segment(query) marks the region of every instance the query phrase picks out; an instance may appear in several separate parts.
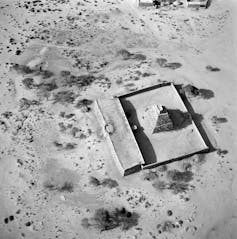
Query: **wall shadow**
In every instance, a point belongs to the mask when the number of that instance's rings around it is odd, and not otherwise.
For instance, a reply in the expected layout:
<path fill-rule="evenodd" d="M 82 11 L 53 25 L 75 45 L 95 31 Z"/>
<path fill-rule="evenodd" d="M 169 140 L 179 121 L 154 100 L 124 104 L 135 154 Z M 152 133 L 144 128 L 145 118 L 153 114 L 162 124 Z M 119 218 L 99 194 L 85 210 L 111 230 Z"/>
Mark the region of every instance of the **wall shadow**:
<path fill-rule="evenodd" d="M 134 130 L 133 129 L 133 133 L 140 149 L 141 153 L 143 156 L 146 165 L 147 164 L 152 164 L 157 162 L 157 158 L 153 147 L 149 139 L 145 133 L 143 128 L 140 124 L 138 119 L 136 110 L 132 103 L 128 100 L 124 98 L 120 98 L 120 101 L 124 110 L 126 116 L 131 127 L 131 129 L 133 125 L 136 125 L 138 129 Z"/>
<path fill-rule="evenodd" d="M 211 152 L 216 151 L 216 150 L 212 144 L 205 131 L 201 123 L 202 119 L 203 121 L 203 116 L 199 114 L 195 113 L 195 112 L 188 100 L 185 94 L 179 92 L 182 92 L 182 85 L 175 85 L 175 87 L 177 90 L 185 105 L 188 111 L 191 115 L 192 118 L 200 133 L 205 143 L 208 147 L 209 148 L 208 152 Z"/>

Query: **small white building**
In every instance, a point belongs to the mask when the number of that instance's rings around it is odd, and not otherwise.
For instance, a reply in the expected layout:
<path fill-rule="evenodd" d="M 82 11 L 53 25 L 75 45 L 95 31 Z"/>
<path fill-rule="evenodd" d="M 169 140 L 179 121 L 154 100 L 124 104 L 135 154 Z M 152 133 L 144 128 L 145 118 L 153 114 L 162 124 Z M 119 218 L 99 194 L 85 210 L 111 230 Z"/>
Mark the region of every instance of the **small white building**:
<path fill-rule="evenodd" d="M 207 8 L 209 1 L 210 0 L 187 0 L 187 7 L 193 7 L 197 8 L 202 7 Z"/>
<path fill-rule="evenodd" d="M 146 6 L 153 6 L 153 0 L 136 0 L 137 2 L 137 6 L 141 7 Z"/>

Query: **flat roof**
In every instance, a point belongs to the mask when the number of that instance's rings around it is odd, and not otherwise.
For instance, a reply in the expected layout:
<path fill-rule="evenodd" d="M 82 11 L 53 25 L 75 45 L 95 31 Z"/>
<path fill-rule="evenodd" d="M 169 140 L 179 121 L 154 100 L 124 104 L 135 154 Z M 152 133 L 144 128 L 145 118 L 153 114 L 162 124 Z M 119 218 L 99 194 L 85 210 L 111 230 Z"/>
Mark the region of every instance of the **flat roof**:
<path fill-rule="evenodd" d="M 98 118 L 104 127 L 108 124 L 111 124 L 114 130 L 114 132 L 110 134 L 106 133 L 106 138 L 112 154 L 118 167 L 119 167 L 120 171 L 129 169 L 134 167 L 145 163 L 142 155 L 139 149 L 138 145 L 127 120 L 120 102 L 118 98 L 114 98 L 110 99 L 100 99 L 96 101 L 96 105 Z"/>
<path fill-rule="evenodd" d="M 107 141 L 116 164 L 122 174 L 125 175 L 125 171 L 133 168 L 139 165 L 144 168 L 160 165 L 171 160 L 187 157 L 193 154 L 207 150 L 208 148 L 197 128 L 179 94 L 175 87 L 172 83 L 165 83 L 133 92 L 113 98 L 107 99 L 100 99 L 96 101 L 96 110 L 98 117 L 103 127 L 109 124 L 113 128 L 112 133 L 105 133 Z M 160 132 L 153 132 L 157 122 L 157 115 L 150 115 L 153 106 L 163 106 L 168 110 L 169 114 L 173 114 L 172 124 L 174 124 L 181 119 L 181 127 L 175 128 L 168 131 Z M 183 122 L 183 115 L 188 116 L 188 120 Z M 137 129 L 132 131 L 131 126 L 136 126 Z"/>
<path fill-rule="evenodd" d="M 129 118 L 130 124 L 138 124 L 142 131 L 134 132 L 134 134 L 146 164 L 160 164 L 167 161 L 184 157 L 194 153 L 203 151 L 208 149 L 200 133 L 193 120 L 187 125 L 179 129 L 157 133 L 153 133 L 154 126 L 150 116 L 148 117 L 146 113 L 147 109 L 148 108 L 153 105 L 161 105 L 166 107 L 166 108 L 178 113 L 189 113 L 179 94 L 173 84 L 163 84 L 136 92 L 119 97 L 121 103 L 125 112 L 129 113 L 130 110 L 135 116 Z"/>

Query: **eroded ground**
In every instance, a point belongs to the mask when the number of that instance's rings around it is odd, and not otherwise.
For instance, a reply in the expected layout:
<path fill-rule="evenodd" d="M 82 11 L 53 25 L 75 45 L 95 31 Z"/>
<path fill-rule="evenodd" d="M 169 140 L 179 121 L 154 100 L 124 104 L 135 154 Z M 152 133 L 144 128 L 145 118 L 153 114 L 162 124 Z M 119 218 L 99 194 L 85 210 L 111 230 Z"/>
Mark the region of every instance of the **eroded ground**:
<path fill-rule="evenodd" d="M 237 235 L 237 212 L 236 141 L 237 135 L 236 84 L 236 1 L 213 0 L 210 9 L 197 11 L 188 9 L 167 7 L 160 9 L 137 9 L 131 0 L 110 0 L 88 1 L 60 0 L 13 1 L 2 0 L 0 4 L 0 127 L 0 239 L 41 238 L 69 238 L 73 239 L 96 238 L 162 238 L 235 239 Z M 145 171 L 123 178 L 119 174 L 115 166 L 105 140 L 104 133 L 96 118 L 93 99 L 124 93 L 162 82 L 171 82 L 185 85 L 190 84 L 200 89 L 201 95 L 189 94 L 189 100 L 215 150 L 211 153 L 199 155 L 149 171 Z M 118 221 L 118 227 L 102 231 L 94 217 L 96 210 L 102 208 L 110 211 L 119 208 L 119 212 L 112 214 Z M 127 229 L 124 215 L 134 219 Z"/>

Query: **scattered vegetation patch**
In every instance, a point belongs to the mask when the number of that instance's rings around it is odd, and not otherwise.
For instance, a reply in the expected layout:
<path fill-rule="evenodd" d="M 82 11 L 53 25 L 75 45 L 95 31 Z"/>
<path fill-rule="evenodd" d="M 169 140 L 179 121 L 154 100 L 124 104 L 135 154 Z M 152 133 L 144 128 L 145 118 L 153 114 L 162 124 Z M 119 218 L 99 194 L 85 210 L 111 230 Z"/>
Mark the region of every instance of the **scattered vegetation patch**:
<path fill-rule="evenodd" d="M 77 95 L 72 91 L 59 91 L 61 92 L 56 92 L 58 93 L 54 94 L 54 99 L 53 103 L 69 104 L 74 102 L 77 97 Z"/>
<path fill-rule="evenodd" d="M 114 188 L 118 186 L 118 185 L 117 181 L 109 178 L 104 179 L 100 181 L 100 180 L 95 177 L 91 176 L 90 179 L 90 184 L 92 184 L 94 186 L 102 186 L 110 188 Z"/>
<path fill-rule="evenodd" d="M 118 186 L 118 185 L 117 181 L 109 178 L 105 178 L 107 179 L 103 179 L 101 183 L 101 185 L 109 188 L 113 188 Z"/>
<path fill-rule="evenodd" d="M 93 102 L 92 100 L 84 99 L 80 100 L 79 100 L 75 106 L 76 108 L 80 109 L 84 112 L 89 112 L 91 110 L 90 106 Z"/>
<path fill-rule="evenodd" d="M 158 228 L 159 233 L 166 232 L 171 232 L 174 227 L 175 229 L 175 224 L 173 222 L 169 221 L 166 221 L 161 224 L 158 224 L 157 226 L 157 230 Z"/>
<path fill-rule="evenodd" d="M 66 145 L 64 147 L 65 150 L 71 150 L 76 148 L 77 144 L 73 143 L 66 143 Z"/>
<path fill-rule="evenodd" d="M 157 58 L 156 62 L 158 63 L 160 67 L 165 67 L 166 63 L 167 63 L 167 59 L 163 58 Z"/>
<path fill-rule="evenodd" d="M 217 154 L 221 157 L 223 158 L 227 153 L 228 155 L 228 150 L 223 150 L 219 148 L 218 150 L 217 148 Z"/>
<path fill-rule="evenodd" d="M 224 123 L 228 122 L 227 118 L 223 117 L 221 117 L 213 116 L 212 118 L 212 122 L 215 124 Z"/>
<path fill-rule="evenodd" d="M 169 63 L 166 58 L 157 58 L 156 61 L 161 68 L 168 68 L 174 70 L 179 68 L 182 67 L 182 64 L 177 62 L 173 62 Z"/>
<path fill-rule="evenodd" d="M 216 67 L 214 67 L 209 65 L 205 67 L 207 68 L 206 69 L 211 72 L 219 72 L 220 70 L 220 68 Z"/>
<path fill-rule="evenodd" d="M 33 78 L 24 78 L 22 82 L 26 89 L 30 90 L 31 89 L 36 89 L 40 90 L 44 92 L 49 92 L 54 90 L 58 88 L 57 84 L 56 84 L 55 80 L 53 80 L 50 82 L 44 82 L 39 84 L 35 84 Z"/>
<path fill-rule="evenodd" d="M 146 56 L 142 54 L 136 53 L 138 54 L 132 54 L 131 59 L 138 60 L 138 61 L 142 61 L 146 60 Z"/>
<path fill-rule="evenodd" d="M 52 180 L 49 180 L 45 181 L 43 185 L 44 187 L 45 188 L 49 190 L 55 190 L 61 192 L 73 192 L 73 190 L 74 186 L 72 182 L 68 181 L 64 181 L 63 183 L 58 183 L 51 179 Z"/>
<path fill-rule="evenodd" d="M 182 67 L 182 64 L 177 62 L 173 62 L 171 63 L 167 63 L 163 66 L 166 68 L 168 68 L 174 70 L 179 68 Z"/>
<path fill-rule="evenodd" d="M 175 170 L 168 170 L 167 172 L 167 176 L 170 180 L 169 182 L 157 180 L 151 185 L 156 189 L 160 191 L 166 190 L 170 190 L 175 194 L 181 193 L 185 193 L 193 186 L 189 185 L 189 183 L 193 178 L 193 174 L 191 171 L 187 170 L 183 171 L 184 172 L 180 171 L 173 169 Z"/>
<path fill-rule="evenodd" d="M 183 93 L 188 97 L 196 97 L 198 96 L 204 99 L 209 99 L 214 97 L 214 92 L 208 89 L 199 89 L 196 87 L 192 85 L 189 84 L 185 86 L 182 86 L 182 89 L 181 93 Z"/>
<path fill-rule="evenodd" d="M 185 86 L 182 86 L 182 93 L 183 93 L 188 97 L 195 97 L 199 95 L 200 93 L 198 88 L 190 84 L 189 84 Z"/>
<path fill-rule="evenodd" d="M 44 70 L 39 67 L 40 68 L 30 68 L 29 66 L 17 64 L 13 64 L 11 68 L 12 69 L 16 71 L 17 73 L 21 74 L 25 74 L 25 75 L 29 74 L 40 75 L 43 79 L 47 79 L 53 76 L 54 74 L 54 73 L 48 70 Z"/>
<path fill-rule="evenodd" d="M 46 83 L 42 83 L 34 86 L 36 87 L 42 91 L 45 92 L 46 90 L 46 92 L 48 91 L 49 92 L 54 90 L 58 88 L 57 84 L 56 83 L 54 79 L 53 81 Z"/>
<path fill-rule="evenodd" d="M 27 110 L 29 107 L 30 109 L 30 106 L 40 105 L 40 102 L 36 100 L 30 100 L 26 98 L 21 98 L 19 102 L 20 111 Z"/>
<path fill-rule="evenodd" d="M 86 229 L 87 228 L 91 226 L 97 227 L 101 231 L 110 230 L 119 227 L 123 230 L 128 230 L 138 224 L 139 215 L 135 212 L 131 212 L 127 210 L 124 207 L 120 209 L 119 208 L 115 208 L 115 209 L 110 211 L 103 208 L 99 209 L 96 210 L 94 216 L 90 219 L 84 218 L 82 221 L 82 227 L 83 225 Z"/>
<path fill-rule="evenodd" d="M 12 65 L 11 69 L 16 71 L 17 73 L 22 74 L 30 74 L 34 73 L 34 70 L 29 67 L 25 65 L 21 65 L 16 63 L 17 64 L 12 64 Z"/>
<path fill-rule="evenodd" d="M 123 60 L 128 60 L 132 59 L 135 60 L 142 61 L 146 60 L 146 56 L 142 54 L 138 53 L 136 53 L 134 54 L 129 52 L 129 51 L 125 49 L 122 49 L 117 52 L 117 56 L 122 57 Z"/>
<path fill-rule="evenodd" d="M 200 96 L 204 99 L 209 99 L 214 97 L 214 92 L 208 89 L 200 89 L 199 92 L 200 92 Z"/>
<path fill-rule="evenodd" d="M 77 86 L 79 88 L 91 85 L 96 79 L 96 77 L 92 75 L 88 74 L 90 75 L 82 75 L 78 76 L 72 75 L 68 75 L 68 76 L 63 78 L 63 86 L 69 86 L 67 87 Z"/>
<path fill-rule="evenodd" d="M 167 176 L 173 181 L 177 181 L 190 182 L 193 178 L 193 173 L 190 171 L 186 171 L 182 172 L 177 170 L 171 170 L 167 171 Z"/>
<path fill-rule="evenodd" d="M 144 179 L 144 180 L 151 181 L 156 179 L 160 177 L 159 176 L 157 172 L 155 171 L 149 171 L 149 172 L 145 174 Z"/>
<path fill-rule="evenodd" d="M 132 55 L 129 51 L 125 49 L 122 49 L 117 52 L 117 56 L 121 56 L 123 60 L 127 60 L 130 59 L 131 55 Z"/>
<path fill-rule="evenodd" d="M 169 182 L 167 189 L 171 190 L 174 194 L 183 193 L 185 193 L 190 189 L 190 185 L 188 183 L 182 182 L 171 182 L 170 184 Z"/>
<path fill-rule="evenodd" d="M 34 79 L 32 78 L 24 78 L 22 81 L 22 82 L 26 89 L 34 89 L 35 88 Z"/>
<path fill-rule="evenodd" d="M 168 185 L 167 182 L 163 181 L 155 181 L 152 185 L 153 187 L 159 191 L 164 191 L 162 190 L 168 189 Z"/>

